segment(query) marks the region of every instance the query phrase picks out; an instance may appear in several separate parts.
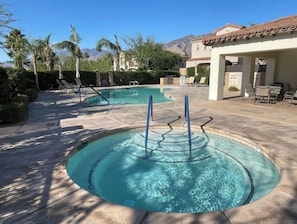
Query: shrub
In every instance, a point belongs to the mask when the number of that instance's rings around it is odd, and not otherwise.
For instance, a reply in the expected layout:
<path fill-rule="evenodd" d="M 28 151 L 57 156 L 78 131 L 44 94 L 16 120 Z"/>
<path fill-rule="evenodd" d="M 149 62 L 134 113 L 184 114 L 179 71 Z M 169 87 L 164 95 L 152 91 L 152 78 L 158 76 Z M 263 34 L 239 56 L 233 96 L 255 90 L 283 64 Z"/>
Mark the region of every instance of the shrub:
<path fill-rule="evenodd" d="M 209 71 L 208 65 L 198 65 L 197 68 L 197 72 L 198 76 L 195 79 L 196 83 L 197 81 L 198 83 L 201 78 L 202 77 L 206 77 L 206 83 L 209 83 L 210 73 L 210 69 Z M 195 76 L 195 67 L 190 67 L 188 68 L 187 69 L 187 76 Z"/>
<path fill-rule="evenodd" d="M 31 102 L 35 100 L 36 98 L 37 100 L 38 95 L 37 94 L 37 90 L 34 88 L 29 88 L 31 89 L 26 89 L 25 93 L 29 98 L 29 102 Z"/>
<path fill-rule="evenodd" d="M 21 102 L 17 102 L 13 101 L 5 104 L 1 104 L 0 107 L 0 121 L 5 124 L 10 124 L 19 122 L 23 120 L 24 120 L 27 115 L 27 103 Z"/>
<path fill-rule="evenodd" d="M 39 84 L 39 88 L 42 90 L 46 90 L 51 88 L 55 88 L 57 86 L 56 79 L 58 79 L 58 73 L 56 72 L 39 72 L 38 74 Z"/>
<path fill-rule="evenodd" d="M 6 80 L 0 80 L 0 104 L 4 103 L 8 103 L 8 102 L 12 101 L 13 97 L 15 97 L 17 94 L 15 90 L 11 87 L 11 83 L 8 79 Z"/>
<path fill-rule="evenodd" d="M 230 86 L 228 90 L 231 91 L 239 91 L 239 89 L 238 88 L 234 86 Z"/>
<path fill-rule="evenodd" d="M 24 94 L 26 89 L 27 79 L 27 75 L 25 70 L 23 69 L 11 69 L 7 70 L 8 77 L 11 82 L 12 88 L 18 93 Z"/>
<path fill-rule="evenodd" d="M 20 94 L 16 96 L 13 101 L 19 103 L 23 103 L 27 104 L 29 101 L 29 97 L 26 95 Z"/>

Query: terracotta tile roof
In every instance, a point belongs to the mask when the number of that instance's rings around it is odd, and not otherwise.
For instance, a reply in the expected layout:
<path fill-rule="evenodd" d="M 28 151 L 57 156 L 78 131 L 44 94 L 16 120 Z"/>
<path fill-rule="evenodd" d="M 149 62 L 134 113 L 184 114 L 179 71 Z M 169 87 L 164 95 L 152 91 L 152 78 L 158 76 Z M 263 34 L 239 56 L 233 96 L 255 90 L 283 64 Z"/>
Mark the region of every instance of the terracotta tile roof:
<path fill-rule="evenodd" d="M 234 41 L 242 39 L 243 40 L 247 40 L 255 38 L 262 38 L 266 36 L 273 36 L 279 34 L 285 33 L 289 33 L 297 31 L 297 17 L 295 14 L 294 16 L 290 16 L 262 24 L 249 27 L 236 31 L 222 35 L 214 36 L 210 36 L 203 38 L 202 42 L 206 45 L 210 46 L 216 43 L 222 43 L 230 41 Z"/>
<path fill-rule="evenodd" d="M 205 39 L 207 37 L 212 37 L 216 36 L 216 33 L 223 29 L 227 27 L 231 27 L 240 29 L 245 28 L 244 26 L 240 25 L 232 24 L 228 23 L 222 27 L 219 28 L 215 30 L 210 33 L 205 34 L 197 36 L 197 37 L 192 40 L 192 42 L 197 41 L 199 41 Z"/>

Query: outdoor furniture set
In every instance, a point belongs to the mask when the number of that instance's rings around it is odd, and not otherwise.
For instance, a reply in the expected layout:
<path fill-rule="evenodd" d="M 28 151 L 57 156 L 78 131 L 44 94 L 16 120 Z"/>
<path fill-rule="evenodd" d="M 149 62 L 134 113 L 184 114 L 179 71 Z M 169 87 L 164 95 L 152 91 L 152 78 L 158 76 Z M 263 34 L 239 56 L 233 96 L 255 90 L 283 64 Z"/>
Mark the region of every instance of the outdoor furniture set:
<path fill-rule="evenodd" d="M 262 86 L 258 86 L 254 89 L 251 84 L 247 84 L 245 88 L 245 97 L 248 97 L 248 99 L 253 99 L 254 103 L 260 102 L 263 103 L 273 104 L 279 102 L 277 101 L 287 102 L 293 104 L 297 104 L 297 89 L 294 89 L 290 88 L 285 92 L 283 94 L 283 86 L 277 85 Z"/>

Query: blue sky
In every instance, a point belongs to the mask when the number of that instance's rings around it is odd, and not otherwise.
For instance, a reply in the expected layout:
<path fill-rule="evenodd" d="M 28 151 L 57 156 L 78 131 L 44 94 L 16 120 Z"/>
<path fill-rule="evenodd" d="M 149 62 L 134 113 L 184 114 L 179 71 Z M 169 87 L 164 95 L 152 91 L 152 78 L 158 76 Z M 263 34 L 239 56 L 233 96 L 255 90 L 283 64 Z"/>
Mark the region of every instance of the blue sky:
<path fill-rule="evenodd" d="M 115 33 L 120 39 L 125 36 L 134 37 L 139 33 L 144 37 L 152 37 L 157 43 L 165 43 L 191 34 L 196 35 L 200 35 L 208 33 L 229 23 L 247 26 L 251 24 L 259 24 L 280 18 L 286 16 L 297 14 L 297 0 L 291 0 L 276 1 L 272 0 L 251 0 L 247 1 L 235 0 L 206 0 L 202 1 L 196 0 L 108 0 L 86 0 L 82 1 L 68 0 L 5 0 L 0 2 L 7 4 L 6 9 L 14 14 L 16 21 L 11 24 L 14 28 L 20 29 L 28 38 L 34 39 L 43 38 L 50 34 L 52 43 L 68 40 L 70 33 L 70 25 L 73 25 L 82 39 L 80 46 L 82 48 L 95 48 L 97 41 L 103 37 L 113 41 Z M 5 61 L 9 59 L 4 52 L 0 49 L 0 61 Z"/>

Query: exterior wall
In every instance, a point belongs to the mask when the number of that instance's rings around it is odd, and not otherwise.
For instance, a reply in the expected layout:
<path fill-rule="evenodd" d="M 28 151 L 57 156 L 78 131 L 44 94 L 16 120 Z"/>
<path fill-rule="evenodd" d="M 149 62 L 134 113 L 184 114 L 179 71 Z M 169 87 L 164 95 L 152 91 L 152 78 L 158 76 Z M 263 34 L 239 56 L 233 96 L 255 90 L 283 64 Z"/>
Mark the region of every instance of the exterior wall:
<path fill-rule="evenodd" d="M 202 39 L 198 38 L 200 39 L 193 40 L 191 43 L 191 57 L 190 59 L 186 61 L 186 68 L 193 67 L 200 64 L 205 63 L 210 64 L 210 59 L 212 47 L 211 46 L 207 46 L 202 43 Z M 235 31 L 240 29 L 239 27 L 226 25 L 222 28 L 215 31 L 215 35 L 219 35 L 224 34 Z M 233 57 L 229 57 L 225 59 L 228 60 L 233 63 L 239 62 L 238 61 L 238 57 Z"/>
<path fill-rule="evenodd" d="M 210 64 L 211 58 L 210 60 L 210 56 L 209 58 L 201 59 L 192 60 L 188 60 L 186 63 L 186 68 L 193 67 L 197 66 L 195 65 L 204 64 Z"/>
<path fill-rule="evenodd" d="M 226 72 L 225 75 L 225 83 L 224 88 L 225 90 L 232 86 L 237 87 L 240 91 L 241 87 L 242 77 L 242 72 Z"/>
<path fill-rule="evenodd" d="M 293 50 L 286 51 L 284 52 L 282 51 L 278 53 L 275 82 L 276 80 L 285 84 L 288 83 L 293 87 L 297 87 L 297 65 L 296 61 L 297 57 L 297 48 Z"/>
<path fill-rule="evenodd" d="M 231 26 L 227 26 L 221 29 L 216 32 L 216 35 L 221 35 L 232 32 L 239 30 L 239 28 L 237 27 Z"/>
<path fill-rule="evenodd" d="M 120 54 L 120 61 L 119 59 L 120 66 L 119 66 L 121 71 L 122 70 L 126 71 L 135 69 L 136 71 L 138 68 L 138 66 L 136 62 L 134 62 L 136 61 L 132 59 L 130 60 L 126 60 L 125 54 L 126 53 L 122 52 Z M 112 63 L 114 64 L 114 70 L 116 70 L 116 63 Z M 115 62 L 115 57 L 114 60 Z"/>
<path fill-rule="evenodd" d="M 166 85 L 180 85 L 180 77 L 171 77 L 173 78 L 163 77 L 165 78 L 160 78 L 160 84 L 161 86 Z"/>
<path fill-rule="evenodd" d="M 201 58 L 210 57 L 211 51 L 211 46 L 207 46 L 202 43 L 201 39 L 193 41 L 192 42 L 192 47 L 191 54 L 191 58 L 195 59 L 197 58 Z"/>
<path fill-rule="evenodd" d="M 224 88 L 225 90 L 229 89 L 230 86 L 235 86 L 239 89 L 242 90 L 242 86 L 244 86 L 241 84 L 242 80 L 242 72 L 226 72 L 225 75 L 225 79 Z M 266 73 L 264 72 L 254 72 L 254 76 L 253 74 L 254 79 L 249 81 L 248 83 L 251 83 L 253 87 L 254 86 L 265 85 L 265 77 Z M 292 87 L 294 87 L 293 85 Z"/>

